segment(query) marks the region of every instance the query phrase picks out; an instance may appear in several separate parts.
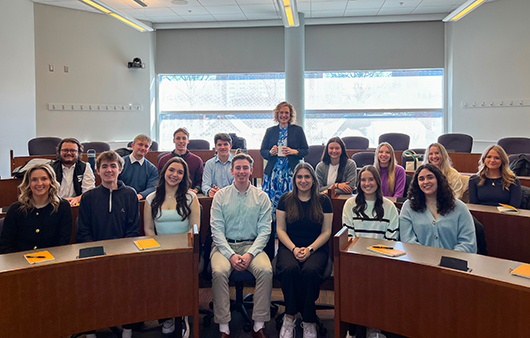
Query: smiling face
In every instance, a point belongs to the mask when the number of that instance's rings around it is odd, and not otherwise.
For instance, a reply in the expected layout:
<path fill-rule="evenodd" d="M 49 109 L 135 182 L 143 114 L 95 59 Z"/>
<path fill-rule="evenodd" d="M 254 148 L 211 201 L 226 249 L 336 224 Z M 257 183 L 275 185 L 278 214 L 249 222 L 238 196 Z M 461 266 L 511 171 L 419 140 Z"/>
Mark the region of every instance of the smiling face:
<path fill-rule="evenodd" d="M 419 186 L 423 193 L 427 196 L 433 196 L 435 197 L 437 192 L 438 184 L 436 177 L 433 172 L 427 169 L 422 169 L 418 175 L 418 182 Z"/>
<path fill-rule="evenodd" d="M 216 143 L 215 145 L 215 149 L 217 152 L 219 156 L 224 157 L 222 156 L 227 156 L 231 149 L 231 144 L 227 141 L 219 139 Z"/>
<path fill-rule="evenodd" d="M 299 170 L 298 170 L 295 176 L 295 183 L 297 187 L 299 192 L 304 193 L 309 192 L 311 189 L 313 185 L 313 178 L 309 170 L 307 169 L 303 168 Z"/>
<path fill-rule="evenodd" d="M 429 150 L 428 158 L 428 162 L 433 164 L 438 167 L 440 167 L 441 163 L 442 157 L 439 150 L 436 146 L 431 146 Z"/>
<path fill-rule="evenodd" d="M 391 153 L 389 148 L 385 145 L 382 145 L 379 150 L 378 155 L 379 165 L 382 167 L 386 167 L 389 165 L 391 157 Z"/>
<path fill-rule="evenodd" d="M 107 188 L 116 183 L 117 183 L 118 177 L 122 170 L 119 166 L 119 163 L 116 161 L 112 161 L 102 160 L 98 169 L 97 167 L 97 172 L 101 178 L 102 184 L 107 187 Z"/>
<path fill-rule="evenodd" d="M 37 169 L 32 171 L 30 177 L 30 187 L 32 194 L 33 198 L 38 197 L 43 197 L 47 198 L 49 192 L 50 186 L 50 178 L 45 170 L 41 169 Z"/>
<path fill-rule="evenodd" d="M 147 141 L 143 140 L 136 140 L 132 145 L 133 150 L 132 155 L 138 160 L 139 160 L 145 156 L 149 150 L 149 144 Z"/>
<path fill-rule="evenodd" d="M 484 162 L 486 166 L 489 170 L 497 170 L 501 168 L 502 162 L 501 156 L 499 154 L 496 150 L 491 149 L 487 154 L 485 158 Z"/>
<path fill-rule="evenodd" d="M 340 157 L 342 153 L 342 149 L 339 143 L 335 142 L 331 142 L 328 146 L 328 153 L 332 161 L 335 160 L 334 162 L 341 159 L 340 158 Z"/>
<path fill-rule="evenodd" d="M 175 151 L 176 153 L 181 155 L 186 153 L 189 140 L 187 136 L 184 132 L 177 132 L 174 137 Z"/>
<path fill-rule="evenodd" d="M 235 183 L 238 184 L 246 184 L 248 181 L 253 171 L 253 169 L 251 166 L 249 161 L 245 159 L 239 159 L 232 163 L 231 173 L 233 174 Z"/>
<path fill-rule="evenodd" d="M 79 150 L 77 144 L 69 142 L 64 142 L 61 146 L 60 155 L 61 163 L 68 166 L 73 164 L 76 162 L 78 158 L 78 154 Z"/>
<path fill-rule="evenodd" d="M 184 166 L 180 163 L 176 162 L 171 164 L 170 164 L 167 169 L 164 176 L 166 184 L 166 186 L 173 187 L 175 187 L 179 185 L 182 180 L 184 176 Z"/>
<path fill-rule="evenodd" d="M 291 114 L 290 110 L 288 106 L 282 106 L 279 111 L 278 114 L 278 119 L 279 123 L 281 126 L 285 126 L 289 124 L 289 122 L 291 119 Z"/>
<path fill-rule="evenodd" d="M 375 196 L 378 186 L 376 180 L 371 172 L 367 170 L 363 171 L 360 177 L 360 185 L 361 189 L 364 193 L 366 201 L 367 200 L 375 200 Z"/>

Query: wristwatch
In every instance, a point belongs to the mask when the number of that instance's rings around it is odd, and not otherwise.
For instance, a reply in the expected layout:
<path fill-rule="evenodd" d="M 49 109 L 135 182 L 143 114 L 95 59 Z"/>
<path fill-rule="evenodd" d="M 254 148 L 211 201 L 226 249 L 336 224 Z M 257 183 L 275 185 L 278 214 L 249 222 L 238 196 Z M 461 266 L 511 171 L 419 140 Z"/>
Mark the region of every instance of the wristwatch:
<path fill-rule="evenodd" d="M 315 251 L 314 250 L 311 246 L 306 247 L 308 248 L 311 254 Z"/>

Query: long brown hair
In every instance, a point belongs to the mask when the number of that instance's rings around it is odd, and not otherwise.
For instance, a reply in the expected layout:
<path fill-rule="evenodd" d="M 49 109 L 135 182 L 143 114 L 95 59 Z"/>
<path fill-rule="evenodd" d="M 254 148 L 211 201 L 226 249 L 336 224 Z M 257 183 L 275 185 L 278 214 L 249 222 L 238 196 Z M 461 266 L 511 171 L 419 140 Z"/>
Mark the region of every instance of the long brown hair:
<path fill-rule="evenodd" d="M 158 183 L 155 191 L 155 195 L 151 205 L 151 215 L 154 220 L 161 216 L 161 208 L 165 200 L 166 194 L 166 185 L 165 174 L 171 164 L 176 163 L 180 163 L 184 169 L 184 174 L 182 179 L 178 186 L 175 198 L 176 202 L 177 202 L 176 209 L 179 215 L 182 216 L 182 220 L 184 220 L 191 214 L 191 209 L 187 202 L 187 193 L 192 183 L 191 181 L 187 164 L 181 157 L 173 157 L 165 164 L 160 173 Z"/>
<path fill-rule="evenodd" d="M 351 210 L 359 217 L 366 219 L 370 219 L 370 216 L 366 215 L 365 211 L 367 206 L 366 199 L 363 191 L 361 187 L 361 176 L 363 172 L 367 171 L 372 174 L 377 185 L 377 188 L 375 193 L 376 199 L 374 205 L 373 214 L 372 216 L 379 221 L 383 220 L 384 215 L 383 200 L 383 196 L 381 186 L 381 179 L 379 173 L 375 167 L 371 165 L 365 165 L 360 171 L 358 175 L 357 184 L 357 195 L 355 198 L 356 206 Z"/>
<path fill-rule="evenodd" d="M 485 183 L 487 176 L 488 169 L 485 164 L 485 160 L 489 152 L 492 150 L 496 151 L 499 155 L 501 159 L 501 164 L 500 168 L 503 188 L 508 190 L 510 185 L 515 184 L 515 175 L 512 170 L 509 169 L 509 162 L 508 157 L 506 153 L 502 147 L 498 145 L 492 145 L 487 148 L 483 153 L 479 161 L 478 176 L 479 174 L 480 180 L 477 186 L 481 186 Z"/>
<path fill-rule="evenodd" d="M 322 223 L 324 219 L 324 213 L 320 201 L 319 184 L 314 169 L 309 163 L 301 162 L 295 167 L 292 182 L 293 190 L 287 193 L 285 201 L 286 209 L 286 219 L 288 223 L 294 223 L 303 217 L 302 213 L 303 211 L 301 202 L 298 196 L 299 191 L 296 182 L 296 174 L 302 169 L 307 169 L 312 177 L 313 180 L 313 184 L 311 188 L 309 203 L 308 214 L 306 215 L 311 222 Z"/>
<path fill-rule="evenodd" d="M 20 189 L 21 193 L 18 198 L 18 201 L 22 204 L 20 208 L 22 210 L 27 214 L 34 208 L 32 192 L 30 186 L 30 182 L 31 174 L 36 170 L 44 170 L 46 173 L 50 181 L 50 186 L 48 192 L 48 201 L 53 207 L 52 214 L 58 210 L 60 202 L 60 198 L 58 196 L 58 192 L 60 186 L 56 179 L 55 171 L 47 164 L 39 164 L 41 165 L 36 165 L 27 170 L 24 176 L 22 183 L 17 187 Z"/>

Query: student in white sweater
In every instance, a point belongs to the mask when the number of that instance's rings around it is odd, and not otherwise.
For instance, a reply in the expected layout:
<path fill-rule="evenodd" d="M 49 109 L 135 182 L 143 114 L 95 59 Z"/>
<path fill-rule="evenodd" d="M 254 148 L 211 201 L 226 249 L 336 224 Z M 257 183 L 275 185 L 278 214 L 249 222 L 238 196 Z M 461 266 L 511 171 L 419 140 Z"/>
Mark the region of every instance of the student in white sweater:
<path fill-rule="evenodd" d="M 399 218 L 397 210 L 394 204 L 388 199 L 383 197 L 381 187 L 381 179 L 376 168 L 370 164 L 361 169 L 357 183 L 357 195 L 348 199 L 343 208 L 343 224 L 349 228 L 349 234 L 353 236 L 394 240 L 399 240 Z"/>

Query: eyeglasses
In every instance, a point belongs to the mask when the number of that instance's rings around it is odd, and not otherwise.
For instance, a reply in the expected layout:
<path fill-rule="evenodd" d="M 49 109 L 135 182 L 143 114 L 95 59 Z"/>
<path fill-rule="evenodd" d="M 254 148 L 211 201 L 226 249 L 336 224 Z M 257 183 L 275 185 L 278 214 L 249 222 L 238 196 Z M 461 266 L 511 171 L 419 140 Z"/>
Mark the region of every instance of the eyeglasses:
<path fill-rule="evenodd" d="M 74 153 L 74 154 L 78 152 L 78 150 L 74 149 L 61 149 L 61 152 L 64 153 Z"/>

